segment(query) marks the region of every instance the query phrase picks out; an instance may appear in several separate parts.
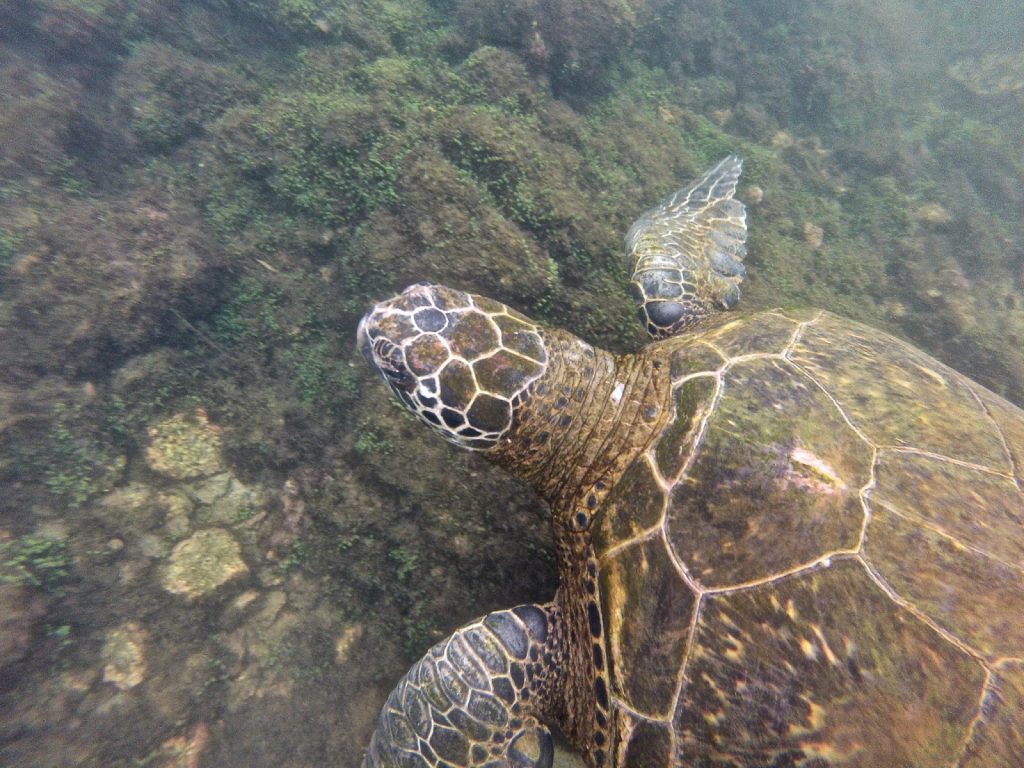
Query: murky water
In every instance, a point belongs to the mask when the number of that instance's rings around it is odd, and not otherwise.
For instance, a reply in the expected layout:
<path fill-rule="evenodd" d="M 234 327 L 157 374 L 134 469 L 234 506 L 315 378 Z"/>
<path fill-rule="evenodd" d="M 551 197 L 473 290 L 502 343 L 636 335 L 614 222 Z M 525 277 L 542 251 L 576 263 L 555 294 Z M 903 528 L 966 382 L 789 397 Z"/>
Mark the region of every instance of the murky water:
<path fill-rule="evenodd" d="M 428 647 L 482 612 L 550 598 L 558 581 L 544 505 L 525 485 L 436 439 L 396 404 L 355 348 L 355 324 L 369 305 L 420 279 L 445 283 L 493 297 L 615 352 L 645 344 L 626 286 L 621 238 L 636 215 L 728 153 L 742 154 L 750 241 L 742 307 L 821 306 L 900 335 L 1019 405 L 1024 395 L 1024 10 L 1010 1 L 968 6 L 904 1 L 851 4 L 731 2 L 550 3 L 365 0 L 361 2 L 143 3 L 132 0 L 28 0 L 0 5 L 0 762 L 10 766 L 357 766 L 390 687 Z"/>

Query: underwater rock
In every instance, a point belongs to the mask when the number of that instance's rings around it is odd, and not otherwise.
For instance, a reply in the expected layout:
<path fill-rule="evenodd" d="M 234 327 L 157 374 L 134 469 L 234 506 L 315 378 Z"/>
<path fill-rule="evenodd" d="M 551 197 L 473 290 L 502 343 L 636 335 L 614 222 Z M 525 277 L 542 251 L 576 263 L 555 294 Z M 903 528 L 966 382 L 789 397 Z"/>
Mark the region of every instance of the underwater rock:
<path fill-rule="evenodd" d="M 259 490 L 241 483 L 235 476 L 229 473 L 224 473 L 207 479 L 194 489 L 195 497 L 201 506 L 197 512 L 197 521 L 202 524 L 230 526 L 255 519 L 263 507 L 264 499 Z"/>
<path fill-rule="evenodd" d="M 133 482 L 115 489 L 98 500 L 96 507 L 104 520 L 117 527 L 122 534 L 131 529 L 147 530 L 158 524 L 160 519 L 160 511 L 155 503 L 153 491 L 143 483 Z"/>
<path fill-rule="evenodd" d="M 545 71 L 556 84 L 584 87 L 589 85 L 611 66 L 633 41 L 638 22 L 637 15 L 643 4 L 634 0 L 592 0 L 586 3 L 575 0 L 551 0 L 544 2 L 533 0 L 460 0 L 456 7 L 456 20 L 464 35 L 472 42 L 507 46 L 517 49 L 532 65 Z"/>
<path fill-rule="evenodd" d="M 220 428 L 210 423 L 204 409 L 198 408 L 190 414 L 180 413 L 149 428 L 150 443 L 145 452 L 147 466 L 157 472 L 176 479 L 185 479 L 213 475 L 224 470 L 224 465 L 221 456 L 221 443 Z"/>
<path fill-rule="evenodd" d="M 338 636 L 335 645 L 335 659 L 337 663 L 341 665 L 346 663 L 353 647 L 363 636 L 366 627 L 361 623 L 355 623 L 345 627 Z"/>
<path fill-rule="evenodd" d="M 161 744 L 159 752 L 155 754 L 157 762 L 154 764 L 161 768 L 198 768 L 201 755 L 206 748 L 210 740 L 209 728 L 206 723 L 201 721 L 192 729 L 188 735 L 178 735 L 166 740 Z"/>
<path fill-rule="evenodd" d="M 220 586 L 237 577 L 248 572 L 248 567 L 242 559 L 238 542 L 225 530 L 217 528 L 200 530 L 174 547 L 170 557 L 170 561 L 163 573 L 162 581 L 164 588 L 173 593 L 184 595 L 191 600 L 211 593 Z"/>
<path fill-rule="evenodd" d="M 925 203 L 914 210 L 913 215 L 914 219 L 927 226 L 934 227 L 940 227 L 951 223 L 954 219 L 953 215 L 943 205 L 936 203 Z"/>
<path fill-rule="evenodd" d="M 160 504 L 166 511 L 164 522 L 164 529 L 171 538 L 176 539 L 183 537 L 188 533 L 190 525 L 190 515 L 192 508 L 192 503 L 184 494 L 172 492 L 158 494 L 158 500 Z"/>
<path fill-rule="evenodd" d="M 947 74 L 954 80 L 976 95 L 983 96 L 1000 96 L 1024 91 L 1024 52 L 1005 54 L 990 54 L 986 56 L 965 58 L 947 68 Z"/>
<path fill-rule="evenodd" d="M 225 257 L 213 244 L 197 209 L 157 188 L 134 187 L 113 198 L 90 192 L 69 193 L 60 188 L 40 187 L 31 194 L 0 202 L 3 207 L 5 239 L 18 244 L 10 268 L 4 275 L 5 299 L 17 324 L 0 324 L 0 352 L 5 362 L 6 376 L 31 380 L 48 373 L 98 380 L 123 360 L 188 329 L 188 318 L 206 313 L 217 300 L 219 274 L 214 264 Z M 65 186 L 74 189 L 84 183 L 67 169 Z"/>
<path fill-rule="evenodd" d="M 131 689 L 142 683 L 145 678 L 146 666 L 144 652 L 145 634 L 141 627 L 133 622 L 129 622 L 107 632 L 104 644 L 101 651 L 101 658 L 104 663 L 103 672 L 103 681 L 111 684 L 123 691 Z"/>
<path fill-rule="evenodd" d="M 283 590 L 267 592 L 264 602 L 246 622 L 232 631 L 218 636 L 218 642 L 234 659 L 229 666 L 232 678 L 227 695 L 227 711 L 236 711 L 250 700 L 292 695 L 296 683 L 295 664 L 309 661 L 308 651 L 301 650 L 309 631 L 309 617 L 288 604 L 289 597 Z"/>
<path fill-rule="evenodd" d="M 823 242 L 824 234 L 823 228 L 811 222 L 805 222 L 803 226 L 803 238 L 805 243 L 813 250 L 820 248 Z"/>
<path fill-rule="evenodd" d="M 46 611 L 46 599 L 24 586 L 15 584 L 0 584 L 0 671 L 25 657 L 31 648 L 38 621 Z"/>
<path fill-rule="evenodd" d="M 280 514 L 273 517 L 274 526 L 267 540 L 268 558 L 274 560 L 284 559 L 303 533 L 311 526 L 312 522 L 307 511 L 305 495 L 311 483 L 309 478 L 301 478 L 289 477 L 280 491 Z"/>

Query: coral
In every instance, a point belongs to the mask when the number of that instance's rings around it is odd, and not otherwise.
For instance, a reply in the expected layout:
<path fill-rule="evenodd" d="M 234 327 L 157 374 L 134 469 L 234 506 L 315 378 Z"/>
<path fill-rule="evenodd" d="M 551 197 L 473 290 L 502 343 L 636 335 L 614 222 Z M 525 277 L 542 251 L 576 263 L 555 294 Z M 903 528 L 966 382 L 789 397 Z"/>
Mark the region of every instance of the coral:
<path fill-rule="evenodd" d="M 210 423 L 205 411 L 201 408 L 189 413 L 179 413 L 149 428 L 150 441 L 145 453 L 147 465 L 155 471 L 176 479 L 183 479 L 213 475 L 223 470 L 224 466 L 221 454 L 220 428 Z"/>
<path fill-rule="evenodd" d="M 104 682 L 110 683 L 120 690 L 128 690 L 137 686 L 144 681 L 146 673 L 145 647 L 146 639 L 145 633 L 139 625 L 133 622 L 129 622 L 116 628 L 107 631 L 100 655 L 103 666 L 102 678 Z"/>
<path fill-rule="evenodd" d="M 208 595 L 224 584 L 248 572 L 248 567 L 242 559 L 239 544 L 225 529 L 209 528 L 197 532 L 174 547 L 162 575 L 163 586 L 167 591 L 193 599 Z"/>

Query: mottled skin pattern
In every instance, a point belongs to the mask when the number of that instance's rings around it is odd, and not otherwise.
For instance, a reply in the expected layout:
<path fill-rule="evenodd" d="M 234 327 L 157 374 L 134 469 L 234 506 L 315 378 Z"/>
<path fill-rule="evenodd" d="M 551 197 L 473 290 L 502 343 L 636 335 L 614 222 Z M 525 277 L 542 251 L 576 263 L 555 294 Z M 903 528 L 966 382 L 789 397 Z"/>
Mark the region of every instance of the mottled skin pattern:
<path fill-rule="evenodd" d="M 549 725 L 560 728 L 589 765 L 622 768 L 932 768 L 1021 768 L 1024 754 L 1024 412 L 907 344 L 869 328 L 819 311 L 705 316 L 697 331 L 652 344 L 635 355 L 615 357 L 561 331 L 543 329 L 498 303 L 440 286 L 418 285 L 374 308 L 360 324 L 359 345 L 402 400 L 449 440 L 476 450 L 532 483 L 550 504 L 561 585 L 552 603 L 490 614 L 432 649 L 405 677 L 386 705 L 365 761 L 366 768 L 551 766 Z M 631 229 L 630 244 L 675 238 L 678 270 L 691 269 L 695 251 L 712 252 L 738 240 L 732 198 L 739 162 L 729 158 Z M 676 216 L 672 206 L 683 197 L 711 215 Z M 723 275 L 711 267 L 693 285 L 713 285 Z M 482 394 L 502 407 L 473 410 Z M 691 229 L 673 234 L 664 229 L 672 219 Z M 719 300 L 705 292 L 697 312 Z"/>

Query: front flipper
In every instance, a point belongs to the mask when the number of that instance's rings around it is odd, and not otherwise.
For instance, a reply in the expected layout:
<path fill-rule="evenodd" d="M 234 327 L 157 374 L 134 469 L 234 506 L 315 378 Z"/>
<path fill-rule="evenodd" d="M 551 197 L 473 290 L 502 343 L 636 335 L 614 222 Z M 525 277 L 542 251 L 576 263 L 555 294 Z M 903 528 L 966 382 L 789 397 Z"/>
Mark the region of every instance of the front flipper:
<path fill-rule="evenodd" d="M 740 157 L 730 155 L 694 182 L 646 212 L 632 225 L 626 237 L 626 249 L 632 271 L 631 291 L 639 306 L 639 317 L 652 337 L 663 338 L 677 334 L 711 314 L 735 306 L 740 296 L 739 286 L 745 274 L 743 260 L 746 254 L 746 215 L 744 205 L 733 197 L 742 168 Z"/>
<path fill-rule="evenodd" d="M 528 605 L 493 613 L 459 630 L 433 648 L 413 666 L 392 692 L 382 711 L 363 764 L 365 768 L 552 768 L 553 739 L 541 720 L 551 718 L 560 686 L 561 646 L 557 607 L 550 604 L 543 606 Z"/>

